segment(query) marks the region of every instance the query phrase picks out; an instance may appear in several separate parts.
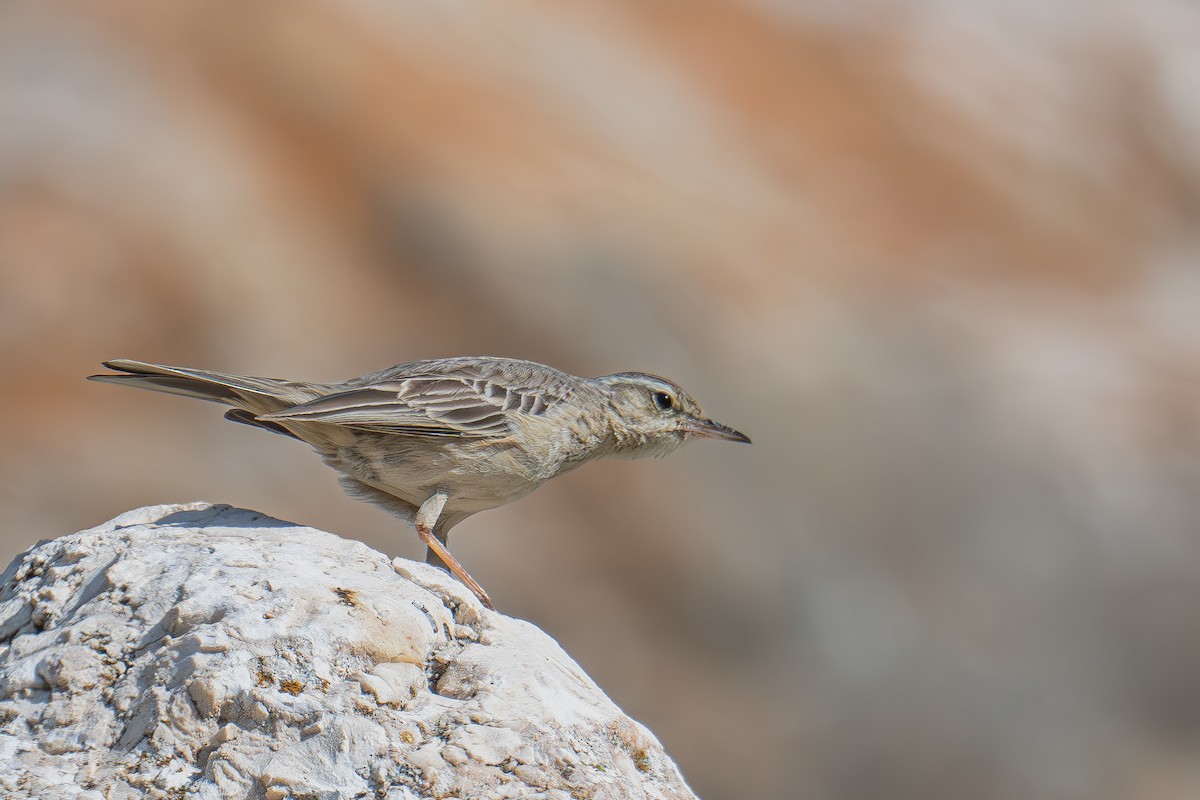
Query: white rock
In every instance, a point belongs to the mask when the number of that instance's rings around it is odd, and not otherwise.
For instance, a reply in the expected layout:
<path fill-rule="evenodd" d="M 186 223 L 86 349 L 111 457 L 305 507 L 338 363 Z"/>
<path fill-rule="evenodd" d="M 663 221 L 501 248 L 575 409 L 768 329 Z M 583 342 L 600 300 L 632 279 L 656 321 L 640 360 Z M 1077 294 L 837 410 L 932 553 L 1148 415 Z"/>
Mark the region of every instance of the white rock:
<path fill-rule="evenodd" d="M 693 798 L 680 774 L 651 733 L 624 715 L 551 639 L 532 625 L 485 610 L 466 589 L 439 570 L 383 556 L 360 543 L 229 507 L 195 504 L 137 509 L 96 528 L 40 544 L 12 562 L 0 586 L 0 796 L 7 798 L 358 798 Z"/>

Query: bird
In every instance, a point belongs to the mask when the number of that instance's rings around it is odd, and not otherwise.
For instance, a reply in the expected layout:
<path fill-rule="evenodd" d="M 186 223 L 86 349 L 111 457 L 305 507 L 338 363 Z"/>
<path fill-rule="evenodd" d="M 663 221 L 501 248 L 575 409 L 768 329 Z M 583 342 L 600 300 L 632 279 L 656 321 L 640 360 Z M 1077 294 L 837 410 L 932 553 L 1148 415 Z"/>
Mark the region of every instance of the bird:
<path fill-rule="evenodd" d="M 750 444 L 749 436 L 707 417 L 693 397 L 672 380 L 646 373 L 629 371 L 585 379 L 533 361 L 502 357 L 470 356 L 411 361 L 335 384 L 237 375 L 123 359 L 101 362 L 113 372 L 88 376 L 91 380 L 184 396 L 229 405 L 224 418 L 307 442 L 336 473 L 349 495 L 374 503 L 412 524 L 427 550 L 426 562 L 450 571 L 489 609 L 495 608 L 489 596 L 448 549 L 448 531 L 471 515 L 518 500 L 548 480 L 597 458 L 663 457 L 695 437 Z"/>

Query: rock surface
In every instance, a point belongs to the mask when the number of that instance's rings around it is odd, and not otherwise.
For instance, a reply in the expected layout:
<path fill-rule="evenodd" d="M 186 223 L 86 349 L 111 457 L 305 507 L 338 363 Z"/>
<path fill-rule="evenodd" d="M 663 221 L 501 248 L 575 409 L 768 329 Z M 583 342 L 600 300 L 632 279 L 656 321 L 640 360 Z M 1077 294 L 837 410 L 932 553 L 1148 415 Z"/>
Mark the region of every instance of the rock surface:
<path fill-rule="evenodd" d="M 532 625 L 486 610 L 450 576 L 422 564 L 389 559 L 357 542 L 230 507 L 193 504 L 136 509 L 98 527 L 40 544 L 16 559 L 4 573 L 0 599 L 0 794 L 7 798 L 389 798 L 694 798 L 656 738 L 620 711 L 555 643 Z"/>

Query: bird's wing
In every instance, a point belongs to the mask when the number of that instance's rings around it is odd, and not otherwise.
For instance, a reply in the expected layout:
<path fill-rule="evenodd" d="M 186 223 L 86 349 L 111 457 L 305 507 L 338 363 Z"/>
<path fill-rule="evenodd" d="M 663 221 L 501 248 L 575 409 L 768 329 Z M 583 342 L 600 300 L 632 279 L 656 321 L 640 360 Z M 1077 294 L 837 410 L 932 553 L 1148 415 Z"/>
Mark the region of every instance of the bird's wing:
<path fill-rule="evenodd" d="M 401 379 L 382 381 L 332 394 L 261 418 L 279 422 L 319 422 L 379 433 L 482 438 L 505 436 L 510 432 L 509 415 L 515 413 L 539 415 L 566 396 L 566 386 L 556 383 L 550 385 L 509 385 L 472 374 L 456 375 L 409 375 Z M 527 384 L 533 381 L 516 381 Z"/>

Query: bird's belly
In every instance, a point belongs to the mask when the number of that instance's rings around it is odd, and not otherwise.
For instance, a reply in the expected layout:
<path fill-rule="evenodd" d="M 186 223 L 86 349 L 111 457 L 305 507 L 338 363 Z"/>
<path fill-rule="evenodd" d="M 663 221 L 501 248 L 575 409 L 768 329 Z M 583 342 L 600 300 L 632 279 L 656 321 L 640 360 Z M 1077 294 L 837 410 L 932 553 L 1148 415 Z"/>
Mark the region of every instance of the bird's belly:
<path fill-rule="evenodd" d="M 359 480 L 418 507 L 435 492 L 445 492 L 456 512 L 473 513 L 506 504 L 526 495 L 543 482 L 531 476 L 512 448 L 494 445 L 483 447 L 475 441 L 446 440 L 431 448 L 427 442 L 395 436 L 364 437 L 352 445 L 338 449 L 334 467 Z"/>

